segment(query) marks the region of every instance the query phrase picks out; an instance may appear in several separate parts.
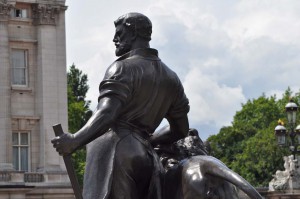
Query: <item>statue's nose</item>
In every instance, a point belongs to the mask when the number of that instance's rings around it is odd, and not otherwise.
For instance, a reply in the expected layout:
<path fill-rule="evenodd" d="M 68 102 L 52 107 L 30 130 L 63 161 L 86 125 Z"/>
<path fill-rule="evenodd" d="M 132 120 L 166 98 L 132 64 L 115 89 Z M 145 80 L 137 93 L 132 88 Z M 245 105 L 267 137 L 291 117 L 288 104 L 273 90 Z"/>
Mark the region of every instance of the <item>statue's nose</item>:
<path fill-rule="evenodd" d="M 118 40 L 116 36 L 116 34 L 113 39 L 113 42 L 118 42 Z"/>

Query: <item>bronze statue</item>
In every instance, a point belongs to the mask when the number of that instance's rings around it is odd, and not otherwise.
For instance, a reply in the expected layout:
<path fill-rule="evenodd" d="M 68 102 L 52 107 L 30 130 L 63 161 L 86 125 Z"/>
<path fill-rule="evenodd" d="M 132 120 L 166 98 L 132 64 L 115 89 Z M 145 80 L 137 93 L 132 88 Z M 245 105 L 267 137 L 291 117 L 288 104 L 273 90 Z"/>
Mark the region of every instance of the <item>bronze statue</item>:
<path fill-rule="evenodd" d="M 165 169 L 164 179 L 163 194 L 165 199 L 224 199 L 238 199 L 239 197 L 237 188 L 241 190 L 253 199 L 260 199 L 262 198 L 258 192 L 244 179 L 236 173 L 227 168 L 222 162 L 215 158 L 208 155 L 207 148 L 200 138 L 196 129 L 190 129 L 187 137 L 167 146 L 168 145 L 159 146 L 155 149 L 159 155 L 162 163 Z"/>
<path fill-rule="evenodd" d="M 175 142 L 186 137 L 189 131 L 189 124 L 187 114 L 189 110 L 189 103 L 178 76 L 159 59 L 157 50 L 150 48 L 149 41 L 151 40 L 152 26 L 151 21 L 145 16 L 139 13 L 129 13 L 122 16 L 115 21 L 116 32 L 113 41 L 116 47 L 115 53 L 119 58 L 109 66 L 99 88 L 100 93 L 97 108 L 93 115 L 84 127 L 74 134 L 66 133 L 53 139 L 52 143 L 60 155 L 68 155 L 87 144 L 86 172 L 84 178 L 83 199 L 155 199 L 208 198 L 206 186 L 213 183 L 215 178 L 210 179 L 210 175 L 217 172 L 215 176 L 219 177 L 223 175 L 216 169 L 205 173 L 205 180 L 194 181 L 185 176 L 178 176 L 178 171 L 174 167 L 188 169 L 195 164 L 213 165 L 211 159 L 207 158 L 205 148 L 201 148 L 201 144 L 197 147 L 188 148 L 189 153 L 195 155 L 185 156 L 179 151 L 173 153 L 174 157 L 169 153 L 166 157 L 161 156 L 162 163 L 154 150 L 153 146 L 170 146 Z M 180 192 L 175 197 L 174 190 L 179 184 L 186 187 L 187 193 Z M 165 117 L 170 125 L 154 133 L 154 132 Z M 189 191 L 192 186 L 198 186 L 200 192 L 194 197 Z M 229 189 L 228 193 L 232 193 L 232 185 L 221 181 L 221 185 Z M 180 181 L 183 177 L 187 180 L 184 184 Z M 191 139 L 197 140 L 198 136 L 194 135 Z M 220 198 L 225 198 L 223 194 L 219 194 Z M 259 198 L 255 193 L 252 198 Z M 223 165 L 215 161 L 216 165 Z M 198 155 L 203 153 L 203 158 Z M 161 164 L 165 165 L 165 170 Z M 176 171 L 173 175 L 171 171 Z"/>
<path fill-rule="evenodd" d="M 156 144 L 171 143 L 186 136 L 189 128 L 187 114 L 189 110 L 189 104 L 180 81 L 176 74 L 161 61 L 156 50 L 149 47 L 149 43 L 151 39 L 152 27 L 151 21 L 144 15 L 137 13 L 129 13 L 115 20 L 116 31 L 113 40 L 116 47 L 115 55 L 120 57 L 110 65 L 99 87 L 100 93 L 97 109 L 85 126 L 74 134 L 65 134 L 52 140 L 53 145 L 61 155 L 69 154 L 87 143 L 87 161 L 84 179 L 83 195 L 84 199 L 122 199 L 140 199 L 145 198 L 160 199 L 162 195 L 161 187 L 162 169 L 157 156 L 150 142 Z M 170 122 L 170 129 L 152 138 L 150 137 L 165 117 Z"/>

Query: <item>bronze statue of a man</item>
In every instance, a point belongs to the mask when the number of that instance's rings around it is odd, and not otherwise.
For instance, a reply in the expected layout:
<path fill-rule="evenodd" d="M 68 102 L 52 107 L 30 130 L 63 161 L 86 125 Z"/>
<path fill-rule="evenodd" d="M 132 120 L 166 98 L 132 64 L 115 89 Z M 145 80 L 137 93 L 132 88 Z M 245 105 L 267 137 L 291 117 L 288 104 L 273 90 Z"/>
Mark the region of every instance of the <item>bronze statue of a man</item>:
<path fill-rule="evenodd" d="M 116 47 L 115 54 L 120 57 L 110 65 L 99 87 L 100 92 L 97 109 L 86 125 L 74 134 L 65 134 L 52 140 L 53 145 L 61 155 L 69 154 L 87 143 L 87 161 L 84 179 L 83 198 L 88 199 L 162 199 L 161 182 L 161 165 L 152 145 L 157 144 L 166 144 L 171 143 L 186 136 L 189 128 L 187 114 L 189 110 L 189 104 L 180 81 L 176 74 L 163 63 L 158 56 L 157 50 L 150 48 L 149 43 L 151 39 L 152 27 L 151 21 L 145 16 L 139 13 L 129 13 L 122 16 L 115 21 L 116 32 L 113 41 Z M 164 118 L 168 120 L 170 126 L 151 136 Z"/>

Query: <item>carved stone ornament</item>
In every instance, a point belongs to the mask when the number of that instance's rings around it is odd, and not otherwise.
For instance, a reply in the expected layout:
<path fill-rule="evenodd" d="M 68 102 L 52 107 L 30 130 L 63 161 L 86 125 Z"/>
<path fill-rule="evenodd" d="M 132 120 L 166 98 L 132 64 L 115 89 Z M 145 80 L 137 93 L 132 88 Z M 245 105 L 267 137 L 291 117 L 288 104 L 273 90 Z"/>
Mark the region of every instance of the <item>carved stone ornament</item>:
<path fill-rule="evenodd" d="M 33 17 L 33 21 L 34 25 L 57 25 L 58 15 L 59 17 L 59 12 L 62 10 L 66 10 L 67 7 L 65 6 L 56 5 L 42 4 L 33 4 L 32 7 Z"/>
<path fill-rule="evenodd" d="M 274 178 L 270 181 L 269 186 L 269 191 L 282 190 L 286 190 L 299 189 L 300 187 L 300 173 L 297 160 L 296 158 L 295 160 L 293 155 L 289 155 L 291 156 L 284 156 L 283 158 L 284 162 L 284 166 L 285 170 L 283 171 L 277 170 L 275 175 L 273 175 Z"/>
<path fill-rule="evenodd" d="M 0 0 L 0 20 L 3 19 L 8 19 L 10 14 L 11 9 L 13 8 L 13 5 L 7 3 L 7 0 L 3 0 L 3 1 Z"/>
<path fill-rule="evenodd" d="M 39 119 L 38 117 L 22 116 L 13 116 L 12 121 L 12 130 L 17 131 L 22 130 L 31 131 L 35 126 L 38 123 Z"/>

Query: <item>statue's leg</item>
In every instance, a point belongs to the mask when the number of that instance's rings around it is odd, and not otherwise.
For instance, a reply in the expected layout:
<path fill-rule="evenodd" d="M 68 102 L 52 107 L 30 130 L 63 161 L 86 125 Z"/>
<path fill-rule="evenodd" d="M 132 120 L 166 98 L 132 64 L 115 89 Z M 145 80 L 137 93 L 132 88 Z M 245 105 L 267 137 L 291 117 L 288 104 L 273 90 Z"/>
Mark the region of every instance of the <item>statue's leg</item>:
<path fill-rule="evenodd" d="M 117 144 L 114 163 L 113 177 L 111 189 L 110 194 L 110 199 L 137 199 L 146 198 L 148 191 L 153 169 L 153 160 L 151 156 L 148 152 L 144 145 L 140 142 L 131 134 L 130 134 L 124 138 Z"/>

